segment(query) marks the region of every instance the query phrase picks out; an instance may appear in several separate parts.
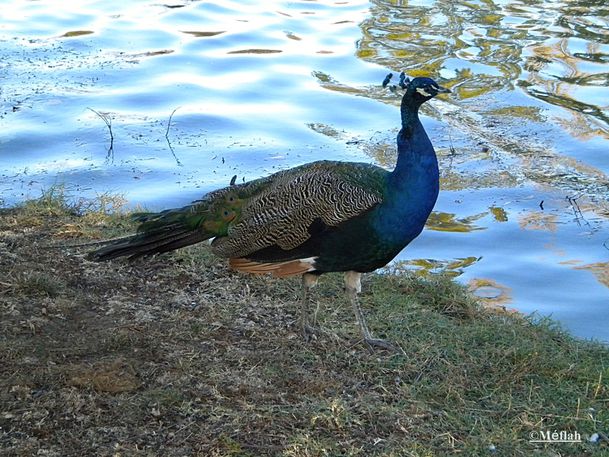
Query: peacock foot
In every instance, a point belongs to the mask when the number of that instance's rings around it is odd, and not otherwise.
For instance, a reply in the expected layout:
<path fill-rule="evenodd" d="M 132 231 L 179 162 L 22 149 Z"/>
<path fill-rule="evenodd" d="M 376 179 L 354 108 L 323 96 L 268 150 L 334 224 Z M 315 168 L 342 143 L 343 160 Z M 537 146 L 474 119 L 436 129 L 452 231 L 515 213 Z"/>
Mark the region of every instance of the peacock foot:
<path fill-rule="evenodd" d="M 315 340 L 323 334 L 322 330 L 318 327 L 314 326 L 307 322 L 303 322 L 301 325 L 301 331 L 304 338 L 306 342 L 310 342 Z"/>
<path fill-rule="evenodd" d="M 394 352 L 401 352 L 397 347 L 387 341 L 382 339 L 372 338 L 365 338 L 364 341 L 370 348 L 378 348 L 383 349 Z"/>

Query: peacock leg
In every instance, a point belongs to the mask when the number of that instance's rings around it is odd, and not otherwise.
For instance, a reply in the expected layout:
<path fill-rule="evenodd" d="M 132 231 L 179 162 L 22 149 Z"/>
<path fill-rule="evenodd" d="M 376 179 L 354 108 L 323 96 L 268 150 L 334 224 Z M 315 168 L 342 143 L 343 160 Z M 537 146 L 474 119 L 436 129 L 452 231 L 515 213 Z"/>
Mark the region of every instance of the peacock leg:
<path fill-rule="evenodd" d="M 374 346 L 390 350 L 397 350 L 394 346 L 385 340 L 373 338 L 368 328 L 366 321 L 359 304 L 358 294 L 361 292 L 361 273 L 353 271 L 345 272 L 345 280 L 346 292 L 354 311 L 357 320 L 361 329 L 365 341 L 370 347 Z"/>
<path fill-rule="evenodd" d="M 316 337 L 319 331 L 316 327 L 316 313 L 310 313 L 311 303 L 311 290 L 317 283 L 318 279 L 318 275 L 308 273 L 302 274 L 302 287 L 301 310 L 300 324 L 302 333 L 307 342 Z"/>

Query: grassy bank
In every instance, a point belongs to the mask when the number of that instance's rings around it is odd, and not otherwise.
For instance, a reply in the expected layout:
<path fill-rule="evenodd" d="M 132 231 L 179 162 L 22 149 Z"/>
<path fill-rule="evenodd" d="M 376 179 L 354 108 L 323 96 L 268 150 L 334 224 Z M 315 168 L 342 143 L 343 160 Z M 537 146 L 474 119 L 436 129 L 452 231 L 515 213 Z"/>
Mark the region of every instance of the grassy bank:
<path fill-rule="evenodd" d="M 300 281 L 243 276 L 232 272 L 200 246 L 139 262 L 88 263 L 82 256 L 89 248 L 49 249 L 47 245 L 70 244 L 114 236 L 132 229 L 128 217 L 108 214 L 119 202 L 109 197 L 79 208 L 67 205 L 60 196 L 49 195 L 0 214 L 0 455 L 215 456 L 428 456 L 459 455 L 542 456 L 609 455 L 605 434 L 609 431 L 609 348 L 576 340 L 547 321 L 534 323 L 524 317 L 482 309 L 462 288 L 444 277 L 422 280 L 407 276 L 366 275 L 362 300 L 372 332 L 399 345 L 405 353 L 371 351 L 361 343 L 351 310 L 343 295 L 341 275 L 324 275 L 316 292 L 319 302 L 318 320 L 327 332 L 317 340 L 305 345 L 296 326 Z M 581 443 L 530 443 L 530 439 L 552 431 L 581 434 Z M 594 444 L 587 439 L 597 432 L 602 438 Z"/>

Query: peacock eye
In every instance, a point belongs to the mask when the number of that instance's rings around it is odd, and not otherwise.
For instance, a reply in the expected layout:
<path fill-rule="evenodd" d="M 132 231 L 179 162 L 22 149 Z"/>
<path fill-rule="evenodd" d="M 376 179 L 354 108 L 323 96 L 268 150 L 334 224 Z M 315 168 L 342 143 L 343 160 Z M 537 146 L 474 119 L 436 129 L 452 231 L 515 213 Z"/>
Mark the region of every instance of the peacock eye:
<path fill-rule="evenodd" d="M 226 209 L 223 214 L 224 214 L 225 217 L 229 215 L 229 213 Z"/>

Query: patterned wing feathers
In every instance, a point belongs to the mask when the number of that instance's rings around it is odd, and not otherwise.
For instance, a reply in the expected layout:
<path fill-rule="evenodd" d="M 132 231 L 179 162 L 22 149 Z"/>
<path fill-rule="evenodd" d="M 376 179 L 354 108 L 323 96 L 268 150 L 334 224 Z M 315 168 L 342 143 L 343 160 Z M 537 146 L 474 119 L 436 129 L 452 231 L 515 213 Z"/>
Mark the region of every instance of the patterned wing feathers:
<path fill-rule="evenodd" d="M 328 226 L 335 226 L 368 210 L 382 201 L 382 195 L 378 189 L 366 188 L 357 184 L 352 176 L 345 176 L 342 170 L 333 170 L 331 162 L 321 163 L 326 166 L 318 165 L 275 174 L 272 180 L 266 180 L 264 187 L 257 185 L 255 191 L 248 196 L 240 195 L 238 200 L 242 203 L 239 216 L 228 227 L 227 236 L 216 238 L 212 244 L 212 248 L 217 255 L 230 258 L 244 257 L 258 250 L 275 245 L 286 251 L 298 247 L 310 238 L 309 227 L 318 219 Z M 244 185 L 243 192 L 248 189 Z"/>
<path fill-rule="evenodd" d="M 136 235 L 116 241 L 90 254 L 92 260 L 106 260 L 123 256 L 133 258 L 165 252 L 213 238 L 212 249 L 217 254 L 230 260 L 236 269 L 254 272 L 270 272 L 281 277 L 303 273 L 311 270 L 311 263 L 291 259 L 282 263 L 274 264 L 257 263 L 244 260 L 248 255 L 265 248 L 275 247 L 288 252 L 304 244 L 319 227 L 332 227 L 363 213 L 382 201 L 385 170 L 365 164 L 345 164 L 337 162 L 321 161 L 294 168 L 243 184 L 231 186 L 211 192 L 191 205 L 158 213 L 142 213 L 137 218 L 140 224 Z"/>

